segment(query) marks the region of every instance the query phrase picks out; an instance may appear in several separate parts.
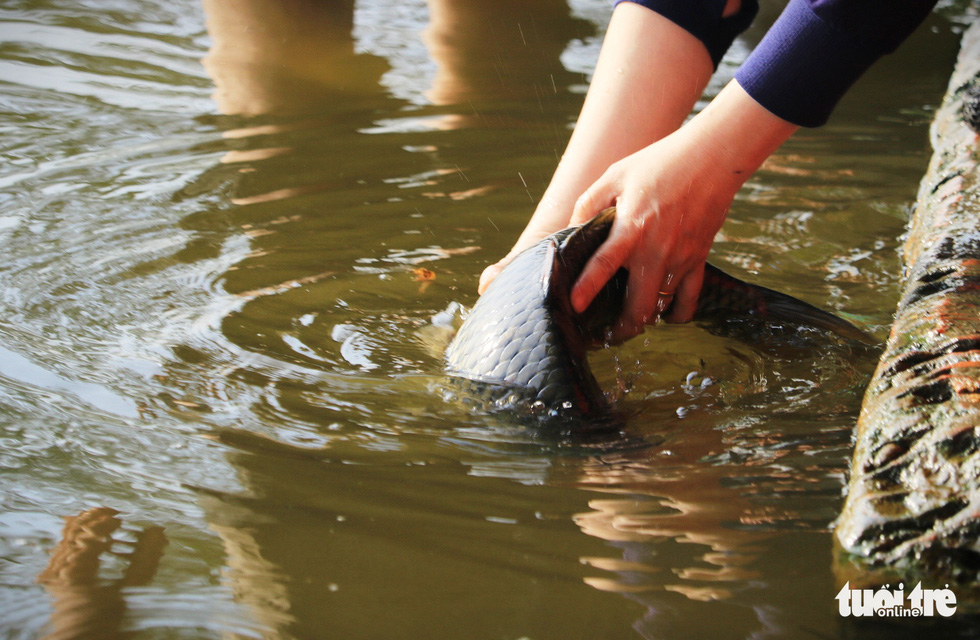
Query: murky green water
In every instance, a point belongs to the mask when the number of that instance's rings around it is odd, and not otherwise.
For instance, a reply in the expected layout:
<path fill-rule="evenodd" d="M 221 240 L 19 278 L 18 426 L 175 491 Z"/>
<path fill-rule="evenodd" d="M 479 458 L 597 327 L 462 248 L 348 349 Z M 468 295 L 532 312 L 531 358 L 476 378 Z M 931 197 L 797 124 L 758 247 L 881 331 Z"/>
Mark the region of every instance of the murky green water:
<path fill-rule="evenodd" d="M 610 9 L 605 1 L 463 2 L 225 2 L 7 0 L 0 7 L 0 632 L 4 637 L 273 638 L 646 638 L 839 637 L 874 631 L 842 621 L 836 610 L 830 527 L 841 503 L 852 429 L 872 363 L 832 349 L 776 354 L 685 327 L 657 327 L 621 349 L 596 355 L 596 371 L 626 416 L 627 438 L 595 444 L 549 438 L 503 416 L 489 416 L 447 396 L 437 351 L 425 337 L 459 304 L 472 304 L 479 271 L 510 248 L 550 176 L 580 104 Z M 954 60 L 964 9 L 946 7 L 897 54 L 872 70 L 822 130 L 800 132 L 741 193 L 712 258 L 732 271 L 846 314 L 883 339 L 897 296 L 899 237 L 928 155 L 927 126 Z M 729 57 L 710 91 L 721 87 L 782 4 L 774 1 Z"/>

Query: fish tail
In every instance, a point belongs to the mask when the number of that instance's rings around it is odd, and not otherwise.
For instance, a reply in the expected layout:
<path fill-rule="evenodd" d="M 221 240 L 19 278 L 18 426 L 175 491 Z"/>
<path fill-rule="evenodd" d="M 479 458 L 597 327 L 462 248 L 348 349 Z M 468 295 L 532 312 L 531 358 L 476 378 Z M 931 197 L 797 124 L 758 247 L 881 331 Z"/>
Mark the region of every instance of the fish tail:
<path fill-rule="evenodd" d="M 875 344 L 874 339 L 857 327 L 837 316 L 796 298 L 765 287 L 751 284 L 734 277 L 706 262 L 704 280 L 694 320 L 720 319 L 746 315 L 754 315 L 770 322 L 784 323 L 791 326 L 808 326 L 832 332 L 842 337 L 869 345 Z"/>

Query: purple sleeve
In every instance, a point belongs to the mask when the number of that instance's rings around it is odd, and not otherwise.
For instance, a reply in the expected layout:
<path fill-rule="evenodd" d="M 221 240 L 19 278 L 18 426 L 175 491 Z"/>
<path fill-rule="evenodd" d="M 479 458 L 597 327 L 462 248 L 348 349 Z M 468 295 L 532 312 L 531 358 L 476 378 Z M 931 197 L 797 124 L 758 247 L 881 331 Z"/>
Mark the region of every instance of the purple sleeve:
<path fill-rule="evenodd" d="M 716 68 L 736 36 L 747 28 L 758 12 L 758 0 L 742 0 L 742 7 L 737 13 L 729 17 L 721 17 L 727 0 L 617 0 L 616 4 L 625 1 L 633 2 L 652 10 L 680 26 L 700 40 L 706 47 Z"/>
<path fill-rule="evenodd" d="M 836 104 L 856 80 L 880 57 L 895 50 L 927 16 L 937 0 L 790 0 L 785 10 L 736 74 L 735 79 L 756 101 L 781 118 L 801 126 L 814 127 L 825 123 Z"/>

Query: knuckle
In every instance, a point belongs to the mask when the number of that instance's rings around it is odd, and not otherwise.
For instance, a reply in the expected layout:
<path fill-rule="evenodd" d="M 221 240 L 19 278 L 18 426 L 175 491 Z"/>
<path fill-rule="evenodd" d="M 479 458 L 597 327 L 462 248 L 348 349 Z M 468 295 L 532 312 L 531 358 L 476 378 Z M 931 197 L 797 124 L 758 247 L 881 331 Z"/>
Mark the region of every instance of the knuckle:
<path fill-rule="evenodd" d="M 588 190 L 581 195 L 577 198 L 573 207 L 576 212 L 587 208 L 591 202 L 593 198 L 592 191 Z"/>
<path fill-rule="evenodd" d="M 609 252 L 598 251 L 593 255 L 593 259 L 597 267 L 604 273 L 611 273 L 618 269 L 619 265 L 619 261 Z"/>

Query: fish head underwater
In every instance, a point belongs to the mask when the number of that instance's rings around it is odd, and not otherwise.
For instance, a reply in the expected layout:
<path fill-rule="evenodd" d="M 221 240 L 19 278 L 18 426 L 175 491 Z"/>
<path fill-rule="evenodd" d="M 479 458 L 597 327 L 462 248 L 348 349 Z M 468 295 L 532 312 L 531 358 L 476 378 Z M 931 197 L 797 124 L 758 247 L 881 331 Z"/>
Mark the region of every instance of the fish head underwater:
<path fill-rule="evenodd" d="M 570 301 L 570 290 L 595 250 L 607 239 L 615 219 L 615 207 L 609 207 L 585 224 L 555 232 L 519 254 L 501 271 L 472 308 L 445 353 L 446 371 L 451 377 L 468 382 L 494 406 L 517 409 L 522 405 L 532 407 L 545 416 L 606 416 L 611 406 L 588 366 L 587 350 L 607 341 L 610 329 L 622 311 L 628 274 L 623 268 L 608 282 L 585 311 L 575 314 Z M 817 329 L 865 346 L 874 340 L 848 322 L 809 304 L 773 290 L 746 283 L 706 263 L 704 281 L 694 320 L 713 324 L 744 340 L 754 339 L 746 327 L 764 323 Z"/>

